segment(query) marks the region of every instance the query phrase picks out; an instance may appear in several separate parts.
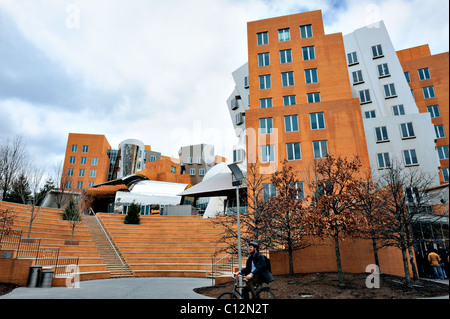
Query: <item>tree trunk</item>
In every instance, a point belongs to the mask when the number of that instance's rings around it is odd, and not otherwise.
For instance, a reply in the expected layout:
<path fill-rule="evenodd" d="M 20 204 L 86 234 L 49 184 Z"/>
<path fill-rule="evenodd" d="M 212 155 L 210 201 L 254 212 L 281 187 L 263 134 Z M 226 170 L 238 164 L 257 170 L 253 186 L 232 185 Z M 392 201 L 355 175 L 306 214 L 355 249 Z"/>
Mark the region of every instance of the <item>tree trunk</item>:
<path fill-rule="evenodd" d="M 375 263 L 377 266 L 380 273 L 381 273 L 381 272 L 378 256 L 378 251 L 375 238 L 372 237 L 372 242 L 374 257 Z"/>
<path fill-rule="evenodd" d="M 413 273 L 413 277 L 414 281 L 418 281 L 419 279 L 418 273 L 417 270 L 414 259 L 414 254 L 411 246 L 408 247 L 409 258 Z"/>
<path fill-rule="evenodd" d="M 410 287 L 412 283 L 411 284 L 411 279 L 409 270 L 409 266 L 407 258 L 407 253 L 406 249 L 403 248 L 401 249 L 402 253 L 403 264 L 404 266 L 405 278 L 407 286 Z"/>
<path fill-rule="evenodd" d="M 339 280 L 339 285 L 340 287 L 344 287 L 345 285 L 342 268 L 341 261 L 339 246 L 339 236 L 337 235 L 334 236 L 335 244 L 335 249 L 337 265 L 337 268 Z"/>
<path fill-rule="evenodd" d="M 292 276 L 294 275 L 293 257 L 293 250 L 291 245 L 288 245 L 288 249 L 289 263 L 289 275 Z"/>

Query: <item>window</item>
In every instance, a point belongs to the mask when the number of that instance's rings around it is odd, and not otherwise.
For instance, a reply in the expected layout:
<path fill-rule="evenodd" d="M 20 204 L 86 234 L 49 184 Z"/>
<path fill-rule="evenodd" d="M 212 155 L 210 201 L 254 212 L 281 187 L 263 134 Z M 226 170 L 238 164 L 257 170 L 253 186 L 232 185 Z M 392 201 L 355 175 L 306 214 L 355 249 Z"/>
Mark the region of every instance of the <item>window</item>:
<path fill-rule="evenodd" d="M 314 46 L 307 46 L 302 48 L 303 60 L 305 61 L 307 60 L 311 60 L 315 59 L 315 50 Z"/>
<path fill-rule="evenodd" d="M 314 93 L 308 93 L 307 95 L 307 99 L 308 103 L 313 103 L 320 102 L 320 93 L 318 92 Z"/>
<path fill-rule="evenodd" d="M 312 33 L 312 25 L 303 25 L 305 26 L 300 26 L 300 30 L 301 38 L 308 38 L 313 36 Z"/>
<path fill-rule="evenodd" d="M 266 53 L 262 53 L 258 54 L 258 67 L 269 66 L 270 64 L 270 56 L 268 52 Z"/>
<path fill-rule="evenodd" d="M 278 38 L 279 42 L 289 41 L 290 39 L 290 29 L 288 28 L 284 28 L 286 29 L 282 29 L 278 30 Z"/>
<path fill-rule="evenodd" d="M 298 123 L 298 115 L 289 115 L 284 117 L 285 125 L 285 132 L 296 132 L 299 130 Z"/>
<path fill-rule="evenodd" d="M 290 49 L 286 49 L 288 50 L 281 50 L 280 53 L 280 62 L 281 64 L 290 63 L 292 62 L 292 50 Z"/>
<path fill-rule="evenodd" d="M 392 107 L 392 108 L 394 116 L 405 115 L 404 106 L 402 105 L 395 105 L 393 106 Z"/>
<path fill-rule="evenodd" d="M 322 112 L 318 113 L 311 113 L 310 115 L 311 129 L 314 130 L 321 129 L 325 129 L 324 113 Z"/>
<path fill-rule="evenodd" d="M 263 98 L 265 99 L 260 99 L 260 108 L 271 108 L 272 106 L 272 98 Z"/>
<path fill-rule="evenodd" d="M 78 181 L 77 184 L 77 189 L 83 189 L 83 182 L 82 181 Z"/>
<path fill-rule="evenodd" d="M 271 88 L 271 75 L 262 75 L 258 77 L 260 78 L 259 79 L 260 89 L 267 89 Z"/>
<path fill-rule="evenodd" d="M 244 150 L 242 149 L 236 149 L 234 150 L 233 151 L 233 162 L 242 162 L 244 158 Z"/>
<path fill-rule="evenodd" d="M 418 163 L 418 162 L 415 150 L 413 149 L 409 150 L 404 150 L 403 153 L 405 164 L 406 165 L 417 165 Z"/>
<path fill-rule="evenodd" d="M 300 143 L 288 143 L 286 144 L 287 152 L 287 159 L 288 161 L 295 160 L 301 160 L 301 154 Z"/>
<path fill-rule="evenodd" d="M 449 168 L 442 168 L 442 171 L 443 179 L 445 182 L 449 182 Z"/>
<path fill-rule="evenodd" d="M 427 109 L 431 116 L 431 118 L 440 117 L 440 115 L 439 106 L 437 105 L 430 105 L 432 106 L 427 106 Z"/>
<path fill-rule="evenodd" d="M 87 153 L 89 148 L 89 146 L 87 145 L 83 145 L 82 150 L 83 153 Z"/>
<path fill-rule="evenodd" d="M 376 118 L 376 115 L 375 110 L 370 110 L 365 112 L 365 117 L 366 119 L 371 118 Z"/>
<path fill-rule="evenodd" d="M 88 187 L 91 187 L 95 185 L 95 182 L 92 182 L 92 181 L 88 183 Z"/>
<path fill-rule="evenodd" d="M 262 163 L 274 162 L 275 158 L 274 149 L 274 145 L 265 145 L 261 146 L 261 159 Z"/>
<path fill-rule="evenodd" d="M 97 165 L 98 163 L 98 158 L 94 157 L 91 159 L 91 165 Z"/>
<path fill-rule="evenodd" d="M 257 45 L 261 45 L 268 44 L 269 42 L 268 36 L 268 32 L 259 32 L 261 33 L 257 33 Z"/>
<path fill-rule="evenodd" d="M 348 66 L 353 65 L 358 63 L 357 54 L 356 52 L 352 52 L 347 54 Z"/>
<path fill-rule="evenodd" d="M 202 164 L 203 160 L 203 158 L 201 157 L 197 157 L 197 164 Z"/>
<path fill-rule="evenodd" d="M 434 127 L 436 135 L 436 138 L 441 138 L 445 137 L 445 135 L 444 126 L 442 125 L 438 125 L 434 126 Z"/>
<path fill-rule="evenodd" d="M 288 72 L 285 72 L 281 73 L 282 77 L 282 86 L 284 87 L 289 86 L 293 86 L 294 84 L 294 72 L 292 71 Z"/>
<path fill-rule="evenodd" d="M 359 90 L 360 100 L 360 104 L 369 103 L 371 102 L 371 99 L 369 89 L 364 90 L 360 91 Z"/>
<path fill-rule="evenodd" d="M 380 44 L 378 45 L 372 46 L 372 51 L 374 60 L 376 58 L 378 58 L 383 57 L 383 53 L 381 45 Z"/>
<path fill-rule="evenodd" d="M 192 164 L 193 162 L 193 158 L 192 157 L 188 157 L 188 164 Z"/>
<path fill-rule="evenodd" d="M 388 65 L 389 64 L 386 63 L 378 65 L 378 73 L 379 77 L 385 77 L 390 75 L 388 67 Z"/>
<path fill-rule="evenodd" d="M 384 88 L 385 98 L 390 98 L 398 96 L 396 94 L 396 92 L 395 87 L 393 83 L 385 85 L 384 84 Z"/>
<path fill-rule="evenodd" d="M 446 144 L 445 146 L 441 146 L 437 147 L 438 155 L 440 160 L 447 159 L 449 158 L 449 148 Z"/>
<path fill-rule="evenodd" d="M 425 99 L 434 98 L 435 96 L 434 87 L 432 86 L 428 86 L 430 87 L 426 87 L 422 88 L 424 97 Z"/>
<path fill-rule="evenodd" d="M 378 166 L 380 169 L 389 167 L 391 166 L 390 161 L 389 153 L 378 153 L 377 156 Z"/>
<path fill-rule="evenodd" d="M 72 145 L 71 148 L 71 152 L 77 152 L 77 145 Z"/>
<path fill-rule="evenodd" d="M 96 177 L 96 170 L 90 170 L 90 173 L 89 177 Z"/>
<path fill-rule="evenodd" d="M 353 84 L 357 84 L 365 82 L 363 81 L 362 72 L 363 71 L 360 70 L 352 72 L 353 82 Z"/>
<path fill-rule="evenodd" d="M 205 169 L 204 168 L 200 168 L 199 171 L 199 176 L 204 176 L 205 174 Z"/>
<path fill-rule="evenodd" d="M 271 118 L 261 118 L 260 121 L 260 134 L 269 134 L 273 133 L 273 119 Z"/>
<path fill-rule="evenodd" d="M 72 188 L 72 182 L 70 181 L 66 181 L 65 184 L 65 188 L 68 189 Z"/>
<path fill-rule="evenodd" d="M 404 72 L 405 77 L 407 82 L 410 83 L 411 82 L 409 72 Z"/>
<path fill-rule="evenodd" d="M 323 158 L 327 157 L 328 151 L 327 145 L 327 141 L 325 140 L 321 140 L 323 141 L 313 141 L 313 144 L 314 158 Z"/>
<path fill-rule="evenodd" d="M 296 97 L 295 95 L 291 95 L 289 96 L 283 96 L 283 105 L 286 106 L 291 105 L 295 105 L 296 103 Z"/>
<path fill-rule="evenodd" d="M 384 142 L 389 141 L 387 130 L 386 126 L 381 126 L 383 127 L 377 127 L 375 128 L 376 136 L 376 141 L 379 142 Z"/>
<path fill-rule="evenodd" d="M 263 185 L 263 197 L 265 201 L 269 200 L 270 197 L 275 196 L 276 196 L 276 189 L 274 185 L 270 183 L 271 184 L 266 183 L 264 184 Z"/>
<path fill-rule="evenodd" d="M 244 86 L 245 88 L 249 88 L 249 78 L 250 77 L 246 76 L 244 78 Z"/>
<path fill-rule="evenodd" d="M 195 176 L 196 174 L 196 169 L 194 168 L 190 168 L 190 176 Z"/>
<path fill-rule="evenodd" d="M 429 70 L 428 68 L 422 68 L 424 69 L 419 69 L 418 71 L 420 81 L 421 80 L 423 80 L 430 79 L 430 75 Z"/>
<path fill-rule="evenodd" d="M 296 182 L 294 186 L 297 190 L 297 195 L 298 193 L 297 199 L 304 199 L 304 182 Z"/>
<path fill-rule="evenodd" d="M 70 168 L 69 168 L 67 172 L 67 176 L 73 176 L 74 174 L 74 169 Z"/>
<path fill-rule="evenodd" d="M 176 173 L 176 167 L 172 166 L 171 167 L 171 173 Z"/>
<path fill-rule="evenodd" d="M 415 137 L 414 133 L 413 126 L 412 122 L 407 122 L 409 123 L 404 123 L 400 124 L 402 139 L 409 138 Z"/>
<path fill-rule="evenodd" d="M 81 157 L 80 162 L 80 164 L 85 165 L 87 162 L 87 158 L 85 157 Z"/>
<path fill-rule="evenodd" d="M 76 162 L 76 157 L 72 156 L 71 156 L 69 160 L 69 164 L 75 164 Z"/>
<path fill-rule="evenodd" d="M 317 83 L 318 81 L 317 69 L 309 69 L 305 70 L 305 83 L 308 84 L 313 83 Z"/>
<path fill-rule="evenodd" d="M 84 177 L 85 175 L 85 169 L 79 169 L 79 175 L 77 176 L 81 177 Z"/>

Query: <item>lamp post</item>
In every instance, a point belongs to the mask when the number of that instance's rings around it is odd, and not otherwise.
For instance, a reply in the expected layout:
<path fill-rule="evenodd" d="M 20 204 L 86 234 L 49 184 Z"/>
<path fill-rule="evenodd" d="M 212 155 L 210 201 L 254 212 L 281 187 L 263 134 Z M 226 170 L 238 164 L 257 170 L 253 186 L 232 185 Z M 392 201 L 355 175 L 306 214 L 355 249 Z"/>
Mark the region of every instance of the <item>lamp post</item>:
<path fill-rule="evenodd" d="M 236 193 L 237 215 L 237 222 L 238 244 L 238 265 L 240 271 L 242 267 L 241 250 L 241 239 L 240 222 L 239 191 L 239 187 L 242 183 L 242 181 L 244 177 L 242 172 L 236 163 L 232 164 L 228 165 L 232 173 L 232 185 L 237 187 L 236 188 Z M 240 276 L 239 279 L 239 286 L 243 287 L 242 286 L 242 276 Z M 241 288 L 238 289 L 241 290 Z"/>

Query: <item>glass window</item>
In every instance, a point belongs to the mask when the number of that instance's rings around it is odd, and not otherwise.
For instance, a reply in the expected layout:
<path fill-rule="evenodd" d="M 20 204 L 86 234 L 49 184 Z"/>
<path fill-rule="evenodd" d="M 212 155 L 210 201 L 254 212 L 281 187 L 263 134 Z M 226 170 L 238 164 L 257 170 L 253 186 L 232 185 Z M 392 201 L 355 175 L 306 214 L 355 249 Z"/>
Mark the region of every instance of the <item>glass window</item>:
<path fill-rule="evenodd" d="M 292 71 L 288 71 L 290 72 L 284 72 L 280 75 L 282 75 L 282 86 L 284 87 L 289 86 L 293 86 L 294 84 L 294 72 Z"/>
<path fill-rule="evenodd" d="M 271 75 L 262 75 L 258 77 L 260 78 L 259 79 L 260 89 L 267 89 L 271 88 Z"/>
<path fill-rule="evenodd" d="M 259 67 L 268 66 L 270 65 L 270 56 L 268 52 L 264 53 L 262 53 L 258 54 L 258 65 Z"/>
<path fill-rule="evenodd" d="M 172 166 L 171 167 L 171 173 L 176 173 L 176 167 Z"/>
<path fill-rule="evenodd" d="M 404 72 L 405 77 L 408 83 L 410 83 L 411 82 L 409 72 Z"/>
<path fill-rule="evenodd" d="M 348 65 L 356 64 L 358 63 L 357 54 L 356 52 L 352 52 L 347 54 Z"/>
<path fill-rule="evenodd" d="M 383 56 L 383 53 L 382 48 L 380 44 L 373 46 L 372 47 L 373 58 L 378 58 Z"/>
<path fill-rule="evenodd" d="M 292 50 L 290 49 L 286 49 L 288 50 L 281 50 L 280 53 L 280 63 L 282 64 L 287 63 L 291 63 L 292 61 Z"/>
<path fill-rule="evenodd" d="M 73 168 L 69 168 L 67 172 L 67 176 L 73 176 L 74 174 L 74 169 Z"/>
<path fill-rule="evenodd" d="M 71 148 L 71 152 L 77 152 L 77 145 L 72 145 Z"/>
<path fill-rule="evenodd" d="M 82 150 L 83 153 L 87 153 L 89 148 L 89 146 L 87 145 L 83 145 Z"/>
<path fill-rule="evenodd" d="M 395 105 L 392 107 L 394 116 L 396 116 L 405 115 L 404 106 L 402 105 Z"/>
<path fill-rule="evenodd" d="M 449 158 L 449 147 L 445 145 L 446 146 L 441 146 L 437 147 L 438 155 L 440 160 L 447 159 Z"/>
<path fill-rule="evenodd" d="M 274 145 L 265 145 L 261 146 L 261 159 L 262 163 L 273 162 L 275 161 L 274 150 Z"/>
<path fill-rule="evenodd" d="M 290 30 L 289 28 L 286 28 L 278 30 L 278 36 L 279 42 L 289 41 L 290 39 Z"/>
<path fill-rule="evenodd" d="M 268 44 L 269 42 L 268 36 L 268 32 L 259 32 L 261 33 L 257 33 L 257 45 L 261 45 Z"/>
<path fill-rule="evenodd" d="M 69 160 L 69 164 L 75 164 L 76 162 L 76 157 L 72 156 L 71 156 Z"/>
<path fill-rule="evenodd" d="M 375 110 L 368 110 L 370 111 L 365 111 L 365 117 L 366 119 L 371 118 L 376 118 L 376 115 Z"/>
<path fill-rule="evenodd" d="M 72 182 L 70 181 L 66 181 L 65 184 L 65 188 L 68 189 L 72 188 Z"/>
<path fill-rule="evenodd" d="M 286 106 L 291 105 L 295 105 L 296 103 L 296 96 L 294 95 L 290 95 L 288 96 L 283 96 L 283 105 Z"/>
<path fill-rule="evenodd" d="M 273 133 L 273 122 L 272 118 L 261 118 L 260 121 L 260 134 L 269 134 Z"/>
<path fill-rule="evenodd" d="M 445 135 L 444 126 L 442 125 L 436 125 L 435 127 L 434 125 L 436 136 L 436 138 L 441 138 L 445 137 Z"/>
<path fill-rule="evenodd" d="M 204 168 L 200 168 L 199 171 L 199 176 L 204 176 L 205 174 L 205 169 Z"/>
<path fill-rule="evenodd" d="M 435 96 L 434 87 L 432 86 L 428 86 L 430 87 L 426 87 L 422 88 L 424 97 L 425 99 L 434 98 Z"/>
<path fill-rule="evenodd" d="M 318 81 L 317 69 L 309 69 L 305 70 L 305 80 L 306 84 L 315 83 L 319 82 Z"/>
<path fill-rule="evenodd" d="M 94 157 L 91 159 L 91 165 L 97 165 L 98 163 L 98 158 Z"/>
<path fill-rule="evenodd" d="M 95 182 L 92 182 L 92 181 L 88 183 L 88 187 L 91 187 L 95 185 Z"/>
<path fill-rule="evenodd" d="M 296 132 L 299 130 L 298 123 L 298 115 L 289 115 L 284 117 L 285 123 L 285 132 Z"/>
<path fill-rule="evenodd" d="M 301 38 L 308 38 L 313 36 L 312 33 L 312 25 L 303 25 L 305 26 L 300 26 L 300 30 Z"/>
<path fill-rule="evenodd" d="M 442 171 L 443 179 L 445 182 L 449 182 L 449 168 L 442 168 Z"/>
<path fill-rule="evenodd" d="M 413 149 L 409 150 L 407 150 L 403 151 L 404 158 L 405 162 L 405 165 L 413 165 L 418 164 L 418 162 L 415 150 Z"/>
<path fill-rule="evenodd" d="M 79 177 L 84 177 L 85 175 L 85 169 L 79 169 Z"/>
<path fill-rule="evenodd" d="M 393 83 L 385 85 L 384 86 L 385 98 L 389 98 L 397 96 L 396 93 L 395 87 Z"/>
<path fill-rule="evenodd" d="M 271 108 L 272 106 L 272 98 L 263 98 L 265 99 L 260 99 L 260 108 Z"/>
<path fill-rule="evenodd" d="M 194 168 L 190 168 L 190 176 L 195 176 L 196 174 L 196 169 Z"/>
<path fill-rule="evenodd" d="M 314 46 L 307 46 L 302 48 L 303 60 L 311 60 L 315 59 L 315 50 Z"/>
<path fill-rule="evenodd" d="M 80 162 L 80 164 L 85 165 L 87 162 L 87 158 L 85 157 L 81 157 Z"/>
<path fill-rule="evenodd" d="M 431 117 L 431 118 L 440 117 L 440 115 L 439 106 L 437 105 L 430 105 L 432 106 L 427 106 L 427 111 L 430 113 Z"/>
<path fill-rule="evenodd" d="M 376 141 L 378 142 L 382 142 L 389 141 L 387 130 L 386 126 L 381 126 L 383 127 L 377 127 L 375 128 L 376 136 Z"/>
<path fill-rule="evenodd" d="M 264 183 L 263 186 L 263 197 L 265 201 L 269 200 L 270 197 L 275 196 L 276 196 L 276 189 L 274 185 L 270 183 Z"/>
<path fill-rule="evenodd" d="M 415 137 L 414 132 L 413 126 L 412 122 L 407 122 L 409 123 L 404 123 L 400 124 L 402 138 L 408 138 Z"/>
<path fill-rule="evenodd" d="M 430 79 L 430 75 L 429 70 L 428 68 L 422 68 L 424 69 L 419 69 L 418 71 L 419 75 L 419 79 L 422 80 Z"/>
<path fill-rule="evenodd" d="M 311 113 L 310 115 L 311 129 L 314 130 L 321 129 L 325 129 L 324 113 L 322 112 L 318 112 L 320 113 Z"/>
<path fill-rule="evenodd" d="M 328 151 L 327 145 L 327 141 L 325 140 L 321 140 L 323 141 L 313 141 L 313 146 L 314 158 L 323 158 L 327 157 Z"/>
<path fill-rule="evenodd" d="M 295 184 L 295 188 L 297 189 L 297 193 L 298 195 L 297 199 L 304 199 L 304 182 L 298 182 L 296 183 Z"/>
<path fill-rule="evenodd" d="M 88 176 L 92 177 L 96 177 L 96 170 L 90 170 L 90 175 Z"/>
<path fill-rule="evenodd" d="M 301 158 L 301 154 L 300 143 L 288 143 L 286 144 L 287 152 L 287 160 L 291 161 L 292 160 L 300 160 Z"/>
<path fill-rule="evenodd" d="M 364 90 L 360 91 L 359 90 L 360 99 L 360 103 L 363 104 L 363 103 L 367 103 L 371 102 L 371 99 L 369 89 Z"/>
<path fill-rule="evenodd" d="M 77 189 L 83 189 L 83 182 L 82 181 L 78 181 L 77 184 Z"/>
<path fill-rule="evenodd" d="M 388 76 L 390 75 L 388 67 L 388 65 L 389 64 L 386 63 L 378 65 L 378 73 L 379 77 L 383 77 Z"/>
<path fill-rule="evenodd" d="M 319 102 L 321 101 L 320 97 L 320 93 L 318 92 L 314 93 L 308 93 L 307 95 L 307 99 L 308 103 L 314 103 Z"/>
<path fill-rule="evenodd" d="M 353 82 L 353 84 L 357 84 L 365 82 L 363 81 L 362 72 L 361 70 L 357 70 L 357 71 L 352 72 Z"/>
<path fill-rule="evenodd" d="M 390 161 L 389 153 L 379 153 L 378 155 L 377 153 L 378 167 L 381 168 L 386 168 L 391 166 Z"/>

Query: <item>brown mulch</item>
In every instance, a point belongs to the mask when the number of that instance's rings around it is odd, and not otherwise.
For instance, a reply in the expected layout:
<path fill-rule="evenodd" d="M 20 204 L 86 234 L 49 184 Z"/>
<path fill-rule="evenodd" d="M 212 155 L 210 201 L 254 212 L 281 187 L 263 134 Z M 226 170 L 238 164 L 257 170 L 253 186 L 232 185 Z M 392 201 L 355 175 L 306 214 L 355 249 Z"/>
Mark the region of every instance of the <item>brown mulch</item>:
<path fill-rule="evenodd" d="M 19 286 L 14 284 L 8 283 L 4 283 L 0 282 L 0 296 L 7 294 L 14 290 L 14 289 L 19 287 Z"/>
<path fill-rule="evenodd" d="M 284 275 L 274 276 L 275 281 L 270 284 L 271 290 L 275 295 L 277 299 L 411 299 L 444 296 L 449 295 L 449 286 L 445 284 L 430 281 L 422 280 L 413 283 L 413 287 L 408 287 L 405 283 L 404 278 L 396 276 L 380 274 L 380 287 L 370 289 L 366 287 L 366 279 L 369 274 L 365 273 L 360 274 L 344 273 L 345 287 L 339 287 L 339 282 L 337 273 L 311 273 L 309 274 L 296 274 L 293 276 Z M 217 297 L 224 292 L 231 292 L 233 288 L 233 282 L 228 283 L 215 286 L 203 287 L 195 289 L 196 293 L 212 297 Z"/>

